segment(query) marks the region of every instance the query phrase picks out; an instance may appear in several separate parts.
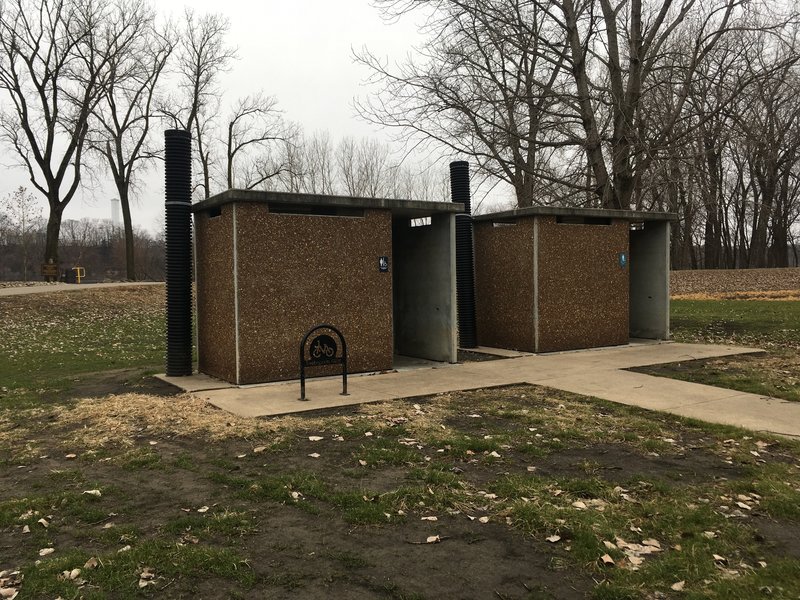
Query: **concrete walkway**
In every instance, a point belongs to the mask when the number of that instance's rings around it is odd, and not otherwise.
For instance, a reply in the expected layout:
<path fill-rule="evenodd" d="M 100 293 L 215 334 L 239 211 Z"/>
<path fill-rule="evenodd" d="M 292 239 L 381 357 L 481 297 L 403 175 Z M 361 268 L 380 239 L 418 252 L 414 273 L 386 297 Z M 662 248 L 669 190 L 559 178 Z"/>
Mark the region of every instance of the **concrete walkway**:
<path fill-rule="evenodd" d="M 703 420 L 792 436 L 800 436 L 800 404 L 719 388 L 625 371 L 633 367 L 757 352 L 757 349 L 717 345 L 667 343 L 663 344 L 632 344 L 628 346 L 544 355 L 531 355 L 501 360 L 412 369 L 387 373 L 348 377 L 349 396 L 341 396 L 341 378 L 312 379 L 307 382 L 307 402 L 299 402 L 299 383 L 295 381 L 237 388 L 205 376 L 165 379 L 222 409 L 243 417 L 260 417 L 394 399 L 520 383 L 532 383 L 616 402 Z"/>
<path fill-rule="evenodd" d="M 0 287 L 0 297 L 64 291 L 82 291 L 101 288 L 128 287 L 155 285 L 164 285 L 164 282 L 123 282 L 101 283 L 92 283 L 70 284 L 60 283 L 18 286 L 12 287 Z"/>

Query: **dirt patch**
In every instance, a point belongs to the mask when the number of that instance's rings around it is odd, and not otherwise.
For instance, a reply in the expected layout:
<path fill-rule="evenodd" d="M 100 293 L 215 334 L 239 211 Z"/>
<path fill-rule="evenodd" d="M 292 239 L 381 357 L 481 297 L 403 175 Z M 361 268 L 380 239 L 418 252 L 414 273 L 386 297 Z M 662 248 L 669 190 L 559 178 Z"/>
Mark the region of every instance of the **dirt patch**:
<path fill-rule="evenodd" d="M 800 524 L 774 520 L 760 517 L 752 519 L 751 525 L 756 531 L 756 541 L 763 545 L 765 549 L 776 556 L 800 559 Z"/>
<path fill-rule="evenodd" d="M 736 479 L 743 476 L 743 471 L 735 466 L 726 464 L 719 456 L 702 449 L 687 449 L 684 453 L 673 456 L 662 456 L 642 455 L 622 445 L 610 444 L 600 444 L 590 447 L 573 449 L 552 454 L 534 463 L 539 474 L 546 476 L 563 476 L 575 478 L 596 476 L 615 483 L 623 483 L 638 479 L 656 479 L 675 484 L 692 484 L 705 481 L 723 479 Z"/>
<path fill-rule="evenodd" d="M 92 373 L 76 375 L 72 380 L 68 389 L 58 393 L 59 399 L 66 400 L 79 399 L 100 398 L 112 395 L 132 393 L 163 397 L 176 395 L 181 392 L 178 388 L 152 376 L 143 374 L 140 369 L 121 369 L 96 373 Z"/>
<path fill-rule="evenodd" d="M 287 491 L 287 502 L 241 500 L 236 489 L 214 480 L 215 472 L 256 479 L 274 473 L 309 472 L 326 479 L 336 490 L 361 489 L 370 494 L 393 490 L 406 483 L 407 468 L 364 469 L 364 478 L 357 479 L 341 474 L 343 467 L 354 463 L 351 452 L 362 443 L 360 438 L 321 447 L 324 463 L 299 452 L 284 450 L 269 456 L 252 453 L 252 445 L 243 440 L 230 439 L 210 446 L 205 438 L 164 438 L 151 431 L 132 448 L 159 459 L 149 466 L 125 467 L 125 463 L 79 452 L 78 459 L 66 459 L 62 446 L 43 446 L 44 455 L 21 468 L 5 469 L 0 477 L 4 497 L 34 497 L 52 488 L 56 476 L 62 491 L 77 494 L 90 487 L 103 490 L 103 496 L 94 502 L 90 520 L 70 518 L 58 501 L 48 509 L 49 528 L 46 544 L 61 552 L 67 548 L 91 554 L 108 545 L 112 552 L 125 545 L 135 546 L 166 535 L 179 544 L 183 535 L 200 537 L 198 547 L 225 543 L 237 548 L 260 583 L 256 588 L 239 590 L 238 598 L 320 598 L 435 598 L 462 597 L 467 589 L 470 597 L 537 598 L 570 600 L 587 597 L 595 584 L 587 572 L 561 570 L 553 557 L 566 558 L 564 552 L 498 523 L 483 524 L 460 515 L 440 515 L 438 522 L 425 522 L 412 514 L 397 524 L 361 525 L 348 523 L 325 505 L 317 503 L 316 515 L 292 505 Z M 45 542 L 20 535 L 16 525 L 0 532 L 11 544 L 0 544 L 0 565 L 16 564 L 23 557 L 33 557 Z M 163 598 L 202 597 L 213 590 L 232 590 L 229 583 L 209 578 L 197 582 L 187 579 L 173 582 Z M 221 518 L 237 512 L 251 525 L 248 535 L 202 534 L 202 522 Z M 181 531 L 165 535 L 166 524 L 186 517 L 198 520 Z M 428 536 L 440 536 L 440 543 L 425 543 Z M 191 468 L 175 467 L 183 456 Z M 318 429 L 301 431 L 303 440 Z"/>
<path fill-rule="evenodd" d="M 458 363 L 469 362 L 484 362 L 504 359 L 505 357 L 489 354 L 482 352 L 476 352 L 460 349 L 458 351 Z"/>
<path fill-rule="evenodd" d="M 748 292 L 779 292 L 786 294 L 790 291 L 796 294 L 800 287 L 800 268 L 782 268 L 778 269 L 764 269 L 692 270 L 670 271 L 670 290 L 673 295 L 704 294 L 710 299 L 719 297 L 715 295 Z"/>

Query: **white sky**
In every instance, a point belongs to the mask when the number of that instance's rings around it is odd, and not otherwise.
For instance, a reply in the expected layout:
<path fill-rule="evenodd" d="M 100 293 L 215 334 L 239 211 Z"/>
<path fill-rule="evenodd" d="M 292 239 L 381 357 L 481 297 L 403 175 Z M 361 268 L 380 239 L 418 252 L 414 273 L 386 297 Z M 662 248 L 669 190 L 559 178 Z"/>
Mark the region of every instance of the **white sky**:
<path fill-rule="evenodd" d="M 410 19 L 387 25 L 367 0 L 264 0 L 260 2 L 229 0 L 223 3 L 204 0 L 190 4 L 197 13 L 222 12 L 231 20 L 229 43 L 238 48 L 239 59 L 221 83 L 226 103 L 232 103 L 236 98 L 263 90 L 266 94 L 275 96 L 287 119 L 298 123 L 309 133 L 318 129 L 329 130 L 334 140 L 346 135 L 387 137 L 388 133 L 382 133 L 355 117 L 351 106 L 354 96 L 364 96 L 369 90 L 362 85 L 368 73 L 352 61 L 352 51 L 365 45 L 378 55 L 402 59 L 419 39 L 414 21 Z M 163 172 L 157 167 L 149 173 L 132 209 L 134 224 L 152 230 L 159 228 L 163 213 Z M 111 212 L 109 199 L 115 196 L 113 184 L 86 191 L 71 202 L 64 214 L 65 220 L 85 217 L 110 218 Z M 14 159 L 10 149 L 1 147 L 0 160 L 4 174 L 0 183 L 0 197 L 21 185 L 35 192 L 23 170 L 5 167 Z M 179 0 L 158 0 L 157 5 L 162 14 L 181 18 L 186 2 Z M 42 199 L 43 212 L 46 216 L 45 203 Z M 163 133 L 155 132 L 163 140 Z"/>

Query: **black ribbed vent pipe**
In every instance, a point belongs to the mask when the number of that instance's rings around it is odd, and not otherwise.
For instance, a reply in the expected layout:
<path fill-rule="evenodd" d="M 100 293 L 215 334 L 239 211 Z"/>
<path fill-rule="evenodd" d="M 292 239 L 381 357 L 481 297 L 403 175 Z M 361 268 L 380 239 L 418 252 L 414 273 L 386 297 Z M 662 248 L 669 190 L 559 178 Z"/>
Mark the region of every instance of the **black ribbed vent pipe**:
<path fill-rule="evenodd" d="M 465 161 L 458 161 L 450 163 L 450 176 L 452 201 L 465 204 L 465 213 L 456 215 L 456 282 L 459 346 L 465 348 L 473 348 L 478 345 L 476 328 L 473 242 L 470 191 L 469 163 Z"/>
<path fill-rule="evenodd" d="M 187 130 L 165 130 L 165 155 L 166 267 L 166 335 L 167 341 L 166 376 L 186 376 L 192 374 L 192 239 L 191 212 L 191 135 Z"/>

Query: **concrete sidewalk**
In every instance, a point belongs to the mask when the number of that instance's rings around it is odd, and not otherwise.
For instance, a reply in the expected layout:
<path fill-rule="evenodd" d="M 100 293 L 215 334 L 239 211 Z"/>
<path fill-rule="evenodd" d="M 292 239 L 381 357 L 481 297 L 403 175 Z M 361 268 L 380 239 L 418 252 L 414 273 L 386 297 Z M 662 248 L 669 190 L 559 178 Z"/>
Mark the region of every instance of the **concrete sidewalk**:
<path fill-rule="evenodd" d="M 222 409 L 243 417 L 260 417 L 394 399 L 520 383 L 532 383 L 616 402 L 703 420 L 792 436 L 800 436 L 800 404 L 719 388 L 625 371 L 626 368 L 756 352 L 758 349 L 716 345 L 666 343 L 662 344 L 632 344 L 627 346 L 544 355 L 532 355 L 493 361 L 446 365 L 378 374 L 358 375 L 348 377 L 348 396 L 341 396 L 341 378 L 312 379 L 307 382 L 307 402 L 299 402 L 299 383 L 295 381 L 243 387 L 235 387 L 203 375 L 183 378 L 163 378 Z"/>
<path fill-rule="evenodd" d="M 164 282 L 127 282 L 93 283 L 69 284 L 60 282 L 51 284 L 28 285 L 9 287 L 0 287 L 0 297 L 67 291 L 83 291 L 101 288 L 126 287 L 130 287 L 154 285 L 164 285 Z"/>

